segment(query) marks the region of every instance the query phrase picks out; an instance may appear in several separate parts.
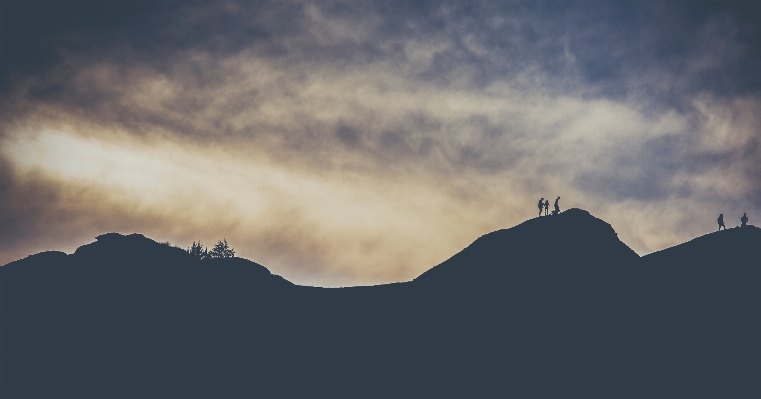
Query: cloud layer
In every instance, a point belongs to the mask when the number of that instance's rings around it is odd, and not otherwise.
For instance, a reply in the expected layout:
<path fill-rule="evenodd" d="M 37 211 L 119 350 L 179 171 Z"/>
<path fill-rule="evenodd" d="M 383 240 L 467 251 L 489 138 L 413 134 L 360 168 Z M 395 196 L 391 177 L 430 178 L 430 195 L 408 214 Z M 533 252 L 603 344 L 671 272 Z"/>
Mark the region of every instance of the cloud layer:
<path fill-rule="evenodd" d="M 381 2 L 296 2 L 146 3 L 139 7 L 68 4 L 3 7 L 3 63 L 0 108 L 1 201 L 0 264 L 46 249 L 71 250 L 105 231 L 138 232 L 185 246 L 198 238 L 208 245 L 224 237 L 241 254 L 298 283 L 337 286 L 408 280 L 449 257 L 479 235 L 532 218 L 537 198 L 562 195 L 561 207 L 582 207 L 611 223 L 625 242 L 642 255 L 713 230 L 718 212 L 730 223 L 744 212 L 761 217 L 761 98 L 759 8 L 747 3 L 599 3 Z M 23 30 L 24 16 L 33 15 L 47 29 Z M 25 34 L 9 40 L 5 31 L 16 28 Z"/>

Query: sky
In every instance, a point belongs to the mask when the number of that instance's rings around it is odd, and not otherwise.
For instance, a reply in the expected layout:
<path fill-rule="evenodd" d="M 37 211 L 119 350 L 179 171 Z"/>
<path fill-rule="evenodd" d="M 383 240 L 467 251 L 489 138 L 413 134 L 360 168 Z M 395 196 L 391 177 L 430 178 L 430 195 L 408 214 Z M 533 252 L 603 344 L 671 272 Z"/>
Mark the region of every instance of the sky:
<path fill-rule="evenodd" d="M 580 207 L 611 224 L 623 241 L 642 256 L 716 230 L 719 212 L 731 229 L 746 212 L 752 224 L 761 224 L 761 2 L 637 1 L 229 1 L 207 2 L 176 1 L 1 1 L 0 7 L 0 265 L 47 249 L 71 252 L 105 232 L 135 233 L 185 248 L 198 241 L 209 247 L 223 238 L 243 256 L 298 284 L 334 287 L 408 281 L 458 252 L 480 236 L 537 217 L 537 199 L 561 197 L 560 208 Z"/>

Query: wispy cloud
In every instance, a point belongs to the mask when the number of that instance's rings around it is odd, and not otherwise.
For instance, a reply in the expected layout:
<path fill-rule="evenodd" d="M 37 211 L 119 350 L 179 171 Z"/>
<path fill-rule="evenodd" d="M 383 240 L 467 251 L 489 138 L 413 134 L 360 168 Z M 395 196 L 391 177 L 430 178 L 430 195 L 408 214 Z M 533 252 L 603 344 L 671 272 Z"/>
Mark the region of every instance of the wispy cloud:
<path fill-rule="evenodd" d="M 34 50 L 56 54 L 38 62 L 32 73 L 5 68 L 2 100 L 3 214 L 13 213 L 0 238 L 14 243 L 2 251 L 1 263 L 44 248 L 70 249 L 107 230 L 136 231 L 184 244 L 200 238 L 207 244 L 225 236 L 242 255 L 264 264 L 296 282 L 324 285 L 346 285 L 408 280 L 448 257 L 479 235 L 532 217 L 536 198 L 562 195 L 562 207 L 579 206 L 612 223 L 624 241 L 644 254 L 712 230 L 715 213 L 761 215 L 760 79 L 755 71 L 761 63 L 757 26 L 749 16 L 756 8 L 735 9 L 718 5 L 615 3 L 402 3 L 357 4 L 350 2 L 160 3 L 135 11 L 111 27 L 69 25 L 50 46 L 42 37 L 28 40 Z"/>

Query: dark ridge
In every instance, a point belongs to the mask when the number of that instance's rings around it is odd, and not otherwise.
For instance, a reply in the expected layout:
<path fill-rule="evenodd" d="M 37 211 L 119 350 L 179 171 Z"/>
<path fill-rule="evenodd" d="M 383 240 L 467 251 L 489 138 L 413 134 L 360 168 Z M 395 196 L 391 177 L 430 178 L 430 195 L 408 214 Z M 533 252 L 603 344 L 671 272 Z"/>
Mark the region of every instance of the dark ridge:
<path fill-rule="evenodd" d="M 254 262 L 238 258 L 196 261 L 181 249 L 158 243 L 139 234 L 107 233 L 72 253 L 44 252 L 0 267 L 0 397 L 155 398 L 178 397 L 395 397 L 418 398 L 503 397 L 528 398 L 679 398 L 760 397 L 761 324 L 755 316 L 760 302 L 761 229 L 752 226 L 719 232 L 640 258 L 619 240 L 612 226 L 582 210 L 571 209 L 557 215 L 532 219 L 512 228 L 486 234 L 449 259 L 408 283 L 329 289 L 294 285 Z"/>
<path fill-rule="evenodd" d="M 1 267 L 0 266 L 1 276 L 6 278 L 10 278 L 17 275 L 23 278 L 47 278 L 56 271 L 52 269 L 61 267 L 67 263 L 67 254 L 59 251 L 47 251 L 32 255 L 19 260 L 11 262 Z"/>
<path fill-rule="evenodd" d="M 45 251 L 39 253 L 27 256 L 26 258 L 11 262 L 6 265 L 11 265 L 19 263 L 41 263 L 54 262 L 62 260 L 68 255 L 64 252 L 58 251 Z"/>
<path fill-rule="evenodd" d="M 759 265 L 752 263 L 758 258 L 755 250 L 761 240 L 761 228 L 750 225 L 745 227 L 737 227 L 704 235 L 684 243 L 656 252 L 649 254 L 644 257 L 648 264 L 661 268 L 663 273 L 679 273 L 697 276 L 703 273 L 717 273 L 729 277 L 732 273 L 755 273 Z M 742 277 L 738 274 L 737 279 Z"/>
<path fill-rule="evenodd" d="M 421 282 L 431 280 L 452 279 L 456 280 L 475 279 L 492 281 L 517 273 L 537 273 L 542 276 L 567 277 L 590 275 L 589 273 L 602 273 L 607 277 L 616 272 L 605 268 L 614 268 L 634 261 L 640 257 L 622 242 L 609 224 L 580 209 L 573 208 L 554 216 L 537 217 L 512 228 L 496 231 L 482 236 L 469 246 L 448 260 L 424 273 L 414 280 Z M 603 277 L 598 274 L 594 277 Z"/>

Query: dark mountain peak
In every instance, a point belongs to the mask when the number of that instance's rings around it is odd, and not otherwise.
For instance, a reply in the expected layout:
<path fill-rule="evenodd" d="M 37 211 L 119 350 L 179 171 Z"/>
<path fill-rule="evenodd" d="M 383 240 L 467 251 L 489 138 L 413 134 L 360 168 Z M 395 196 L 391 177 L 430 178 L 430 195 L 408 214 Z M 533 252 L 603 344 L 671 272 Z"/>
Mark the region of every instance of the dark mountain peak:
<path fill-rule="evenodd" d="M 112 233 L 107 233 L 99 235 L 95 237 L 97 241 L 101 242 L 105 242 L 117 240 L 121 239 L 125 236 L 119 233 L 111 232 Z"/>
<path fill-rule="evenodd" d="M 75 251 L 74 255 L 87 257 L 94 256 L 100 257 L 105 256 L 126 256 L 143 258 L 154 257 L 189 257 L 189 255 L 182 249 L 165 244 L 161 244 L 140 234 L 135 233 L 127 235 L 112 232 L 97 236 L 95 242 L 81 246 Z"/>
<path fill-rule="evenodd" d="M 759 397 L 754 363 L 761 355 L 756 307 L 761 302 L 759 256 L 761 229 L 747 226 L 710 234 L 641 259 L 619 240 L 611 225 L 578 208 L 557 215 L 535 218 L 511 228 L 488 233 L 451 258 L 410 283 L 336 289 L 296 286 L 241 257 L 198 261 L 181 250 L 136 234 L 106 233 L 69 256 L 61 252 L 40 253 L 0 268 L 0 368 L 2 372 L 1 397 L 47 397 L 62 391 L 66 397 L 99 398 L 107 391 L 139 392 L 141 397 L 250 396 L 362 396 L 367 387 L 406 397 L 489 396 L 505 391 L 520 397 L 616 397 L 618 390 L 636 397 L 700 397 L 703 392 L 739 392 L 735 396 Z M 706 376 L 714 376 L 722 384 L 705 384 Z"/>
<path fill-rule="evenodd" d="M 28 265 L 48 263 L 63 262 L 68 255 L 66 253 L 59 251 L 45 251 L 36 254 L 30 255 L 22 259 L 14 261 L 2 266 L 5 270 L 16 269 L 23 267 L 23 265 Z"/>
<path fill-rule="evenodd" d="M 559 228 L 579 230 L 589 233 L 595 233 L 605 235 L 616 234 L 611 225 L 601 219 L 597 218 L 587 211 L 579 208 L 571 208 L 555 216 L 543 216 L 530 219 L 508 230 L 523 226 L 532 226 L 525 228 L 538 229 Z"/>
<path fill-rule="evenodd" d="M 173 280 L 184 279 L 239 280 L 243 281 L 258 280 L 292 285 L 281 277 L 273 274 L 265 267 L 257 263 L 241 258 L 211 259 L 200 261 L 193 258 L 183 249 L 155 241 L 140 234 L 135 233 L 126 235 L 113 232 L 96 236 L 96 241 L 78 248 L 70 255 L 56 251 L 43 252 L 9 264 L 3 267 L 3 277 L 12 278 L 114 279 L 118 280 L 125 279 Z"/>
<path fill-rule="evenodd" d="M 620 240 L 611 225 L 581 209 L 573 208 L 554 216 L 541 216 L 526 221 L 512 228 L 499 230 L 482 236 L 466 248 L 448 260 L 424 273 L 416 279 L 421 281 L 433 278 L 479 279 L 503 276 L 507 273 L 527 272 L 548 273 L 556 275 L 556 271 L 578 273 L 593 270 L 599 271 L 610 264 L 619 264 L 636 260 L 640 257 Z"/>
<path fill-rule="evenodd" d="M 709 233 L 686 242 L 669 248 L 646 255 L 645 258 L 651 259 L 666 256 L 671 256 L 688 254 L 700 254 L 698 257 L 711 252 L 724 253 L 734 250 L 752 250 L 761 246 L 761 228 L 751 225 L 744 227 L 737 227 L 715 232 Z"/>
<path fill-rule="evenodd" d="M 653 272 L 658 274 L 665 278 L 712 278 L 755 279 L 761 278 L 761 270 L 758 266 L 761 260 L 761 255 L 758 250 L 761 246 L 761 228 L 750 225 L 745 227 L 736 227 L 721 231 L 709 233 L 679 245 L 646 255 L 642 258 L 646 267 L 654 268 Z"/>
<path fill-rule="evenodd" d="M 156 243 L 155 241 L 148 238 L 143 235 L 144 234 L 134 233 L 126 235 L 119 233 L 114 232 L 110 232 L 96 236 L 96 242 L 107 243 L 132 242 L 140 242 L 147 243 L 148 241 Z"/>

